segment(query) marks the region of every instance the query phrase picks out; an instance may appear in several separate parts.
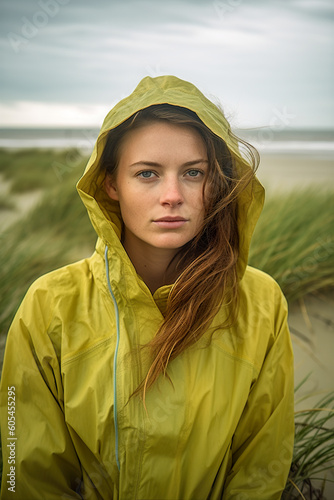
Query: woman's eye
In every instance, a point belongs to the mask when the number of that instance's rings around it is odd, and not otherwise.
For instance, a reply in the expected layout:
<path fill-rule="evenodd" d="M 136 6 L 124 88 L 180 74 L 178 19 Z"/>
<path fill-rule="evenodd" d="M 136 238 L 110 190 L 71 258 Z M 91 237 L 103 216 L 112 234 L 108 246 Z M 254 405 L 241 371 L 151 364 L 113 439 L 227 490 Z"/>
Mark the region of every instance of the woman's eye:
<path fill-rule="evenodd" d="M 137 176 L 142 178 L 149 179 L 153 177 L 155 175 L 154 172 L 150 171 L 143 171 L 139 173 L 138 172 Z"/>
<path fill-rule="evenodd" d="M 200 176 L 203 173 L 199 170 L 193 169 L 191 170 L 190 170 L 186 173 L 191 177 L 195 177 L 195 178 Z"/>

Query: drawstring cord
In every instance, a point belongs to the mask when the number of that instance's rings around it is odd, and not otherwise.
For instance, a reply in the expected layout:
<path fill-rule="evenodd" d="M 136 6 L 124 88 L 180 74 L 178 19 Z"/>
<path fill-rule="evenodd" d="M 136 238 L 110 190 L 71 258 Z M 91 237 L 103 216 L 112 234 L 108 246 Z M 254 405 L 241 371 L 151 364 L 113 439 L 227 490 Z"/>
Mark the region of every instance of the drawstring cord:
<path fill-rule="evenodd" d="M 113 376 L 114 398 L 114 414 L 115 436 L 115 453 L 118 470 L 120 470 L 119 458 L 118 447 L 118 436 L 117 397 L 117 369 L 117 360 L 119 341 L 120 337 L 119 320 L 119 315 L 118 306 L 110 284 L 109 273 L 108 250 L 108 246 L 106 246 L 105 251 L 105 267 L 107 280 L 109 291 L 113 301 L 115 313 L 116 321 L 116 325 L 117 335 L 115 351 L 114 355 Z"/>

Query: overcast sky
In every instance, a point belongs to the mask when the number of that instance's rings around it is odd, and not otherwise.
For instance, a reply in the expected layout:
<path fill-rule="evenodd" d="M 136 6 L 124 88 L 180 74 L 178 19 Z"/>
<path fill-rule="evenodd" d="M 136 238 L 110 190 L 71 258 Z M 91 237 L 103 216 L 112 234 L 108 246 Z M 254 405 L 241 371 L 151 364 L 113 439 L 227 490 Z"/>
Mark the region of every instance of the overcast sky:
<path fill-rule="evenodd" d="M 0 5 L 1 94 L 0 103 L 0 126 L 99 126 L 105 115 L 114 104 L 132 91 L 142 77 L 172 74 L 195 84 L 210 98 L 220 102 L 234 127 L 263 126 L 334 128 L 334 2 L 330 0 L 209 0 L 154 1 L 118 0 L 96 0 L 89 2 L 74 0 L 1 0 Z"/>

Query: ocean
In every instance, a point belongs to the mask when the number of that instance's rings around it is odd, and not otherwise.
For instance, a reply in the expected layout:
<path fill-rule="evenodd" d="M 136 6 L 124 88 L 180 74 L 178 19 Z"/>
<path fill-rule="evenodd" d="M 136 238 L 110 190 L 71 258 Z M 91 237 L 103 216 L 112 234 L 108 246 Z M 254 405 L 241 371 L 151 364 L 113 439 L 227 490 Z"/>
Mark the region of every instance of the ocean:
<path fill-rule="evenodd" d="M 287 129 L 279 130 L 269 127 L 264 128 L 240 129 L 232 131 L 237 135 L 257 148 L 261 154 L 280 155 L 296 155 L 319 156 L 334 160 L 334 130 L 315 130 Z M 0 148 L 12 149 L 35 148 L 60 149 L 76 148 L 85 153 L 89 153 L 93 147 L 99 132 L 99 128 L 0 128 Z"/>

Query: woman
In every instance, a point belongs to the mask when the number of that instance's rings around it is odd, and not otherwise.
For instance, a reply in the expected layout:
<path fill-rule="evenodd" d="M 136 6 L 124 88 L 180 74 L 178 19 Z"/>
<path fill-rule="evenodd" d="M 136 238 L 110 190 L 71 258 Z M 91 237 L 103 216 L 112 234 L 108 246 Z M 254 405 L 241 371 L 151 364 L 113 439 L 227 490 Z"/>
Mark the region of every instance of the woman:
<path fill-rule="evenodd" d="M 108 113 L 78 189 L 99 238 L 94 256 L 41 277 L 30 288 L 14 320 L 7 342 L 2 381 L 2 433 L 4 456 L 4 478 L 1 498 L 44 499 L 74 498 L 95 499 L 211 499 L 280 499 L 289 471 L 293 445 L 293 363 L 285 300 L 277 284 L 267 275 L 246 265 L 250 238 L 263 204 L 263 191 L 251 167 L 256 165 L 256 155 L 249 146 L 238 143 L 221 111 L 189 83 L 170 76 L 143 79 L 133 93 Z M 9 387 L 16 393 L 15 441 L 9 441 L 7 399 Z M 10 489 L 10 449 L 7 444 L 15 444 L 15 495 Z"/>

